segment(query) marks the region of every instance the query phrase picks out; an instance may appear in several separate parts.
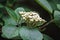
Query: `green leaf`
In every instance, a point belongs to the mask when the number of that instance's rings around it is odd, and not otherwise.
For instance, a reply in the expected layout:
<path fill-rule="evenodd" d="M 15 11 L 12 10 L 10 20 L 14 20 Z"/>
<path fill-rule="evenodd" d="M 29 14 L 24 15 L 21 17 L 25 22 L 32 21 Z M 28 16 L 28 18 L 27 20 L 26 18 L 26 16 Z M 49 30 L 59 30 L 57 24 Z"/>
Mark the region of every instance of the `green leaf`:
<path fill-rule="evenodd" d="M 22 39 L 25 40 L 42 40 L 43 39 L 43 35 L 37 30 L 39 29 L 29 29 L 25 27 L 21 27 L 19 32 Z"/>
<path fill-rule="evenodd" d="M 8 17 L 3 17 L 3 19 L 5 23 L 5 25 L 12 24 L 13 25 L 17 25 L 17 22 L 11 18 L 7 16 Z"/>
<path fill-rule="evenodd" d="M 21 38 L 19 35 L 15 37 L 12 39 L 20 40 Z M 0 35 L 4 38 L 8 38 L 3 34 Z M 11 38 L 10 37 L 10 39 L 11 39 Z"/>
<path fill-rule="evenodd" d="M 5 38 L 7 37 L 3 34 L 0 35 L 4 38 Z"/>
<path fill-rule="evenodd" d="M 50 4 L 49 4 L 47 0 L 35 0 L 36 2 L 44 8 L 51 13 L 52 13 L 53 9 L 52 9 Z"/>
<path fill-rule="evenodd" d="M 60 27 L 60 11 L 55 11 L 54 14 L 54 21 L 56 24 L 56 25 Z"/>
<path fill-rule="evenodd" d="M 9 39 L 13 38 L 17 36 L 18 36 L 18 29 L 17 31 L 18 28 L 16 26 L 12 25 L 6 25 L 2 27 L 2 32 L 4 36 L 5 37 Z"/>
<path fill-rule="evenodd" d="M 0 8 L 3 8 L 4 7 L 1 3 L 0 6 Z"/>
<path fill-rule="evenodd" d="M 25 11 L 23 7 L 18 7 L 15 11 L 16 14 L 17 12 L 20 16 L 19 24 L 23 23 L 24 21 L 19 13 L 20 12 L 24 11 L 23 12 Z"/>
<path fill-rule="evenodd" d="M 17 22 L 19 21 L 20 17 L 20 15 L 19 14 L 14 12 L 11 8 L 6 7 L 6 9 L 9 15 Z"/>
<path fill-rule="evenodd" d="M 47 0 L 50 4 L 53 10 L 57 10 L 57 5 L 56 7 L 57 1 L 58 0 Z"/>
<path fill-rule="evenodd" d="M 60 4 L 57 4 L 57 7 L 60 11 Z"/>
<path fill-rule="evenodd" d="M 36 23 L 35 27 L 38 26 L 44 25 L 43 24 L 47 21 L 42 21 L 44 20 L 41 21 Z"/>
<path fill-rule="evenodd" d="M 19 7 L 14 11 L 17 13 L 24 11 L 23 12 L 25 11 L 23 7 Z"/>
<path fill-rule="evenodd" d="M 43 39 L 46 40 L 54 40 L 52 38 L 45 34 L 43 34 Z"/>

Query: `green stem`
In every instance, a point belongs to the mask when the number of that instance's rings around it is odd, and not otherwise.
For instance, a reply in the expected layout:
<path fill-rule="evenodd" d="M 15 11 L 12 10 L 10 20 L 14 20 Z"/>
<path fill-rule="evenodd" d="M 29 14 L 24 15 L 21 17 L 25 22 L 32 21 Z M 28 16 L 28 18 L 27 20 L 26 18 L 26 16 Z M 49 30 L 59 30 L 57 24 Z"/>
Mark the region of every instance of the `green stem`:
<path fill-rule="evenodd" d="M 53 19 L 41 27 L 39 28 L 42 29 L 54 21 L 54 19 Z"/>

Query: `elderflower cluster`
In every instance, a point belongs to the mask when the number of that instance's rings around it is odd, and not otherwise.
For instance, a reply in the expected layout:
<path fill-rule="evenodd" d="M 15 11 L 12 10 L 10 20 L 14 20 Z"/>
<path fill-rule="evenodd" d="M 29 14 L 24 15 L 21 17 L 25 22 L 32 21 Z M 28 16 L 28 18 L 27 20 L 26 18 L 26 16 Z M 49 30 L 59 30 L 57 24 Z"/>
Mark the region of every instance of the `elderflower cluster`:
<path fill-rule="evenodd" d="M 27 20 L 28 19 L 30 21 L 46 21 L 40 17 L 38 13 L 34 12 L 19 12 L 23 18 L 23 19 Z"/>
<path fill-rule="evenodd" d="M 21 11 L 23 12 L 19 12 L 22 17 L 26 22 L 27 20 L 29 24 L 30 23 L 36 22 L 37 25 L 37 22 L 47 22 L 45 20 L 40 17 L 38 13 L 34 12 L 25 12 Z"/>

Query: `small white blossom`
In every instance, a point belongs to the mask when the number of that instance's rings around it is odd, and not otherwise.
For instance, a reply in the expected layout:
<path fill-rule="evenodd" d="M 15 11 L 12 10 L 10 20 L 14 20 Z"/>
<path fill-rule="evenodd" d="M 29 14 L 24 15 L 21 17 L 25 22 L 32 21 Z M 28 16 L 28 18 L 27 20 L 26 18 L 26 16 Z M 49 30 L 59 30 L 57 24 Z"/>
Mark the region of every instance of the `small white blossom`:
<path fill-rule="evenodd" d="M 38 13 L 34 12 L 19 12 L 24 20 L 29 22 L 26 23 L 32 22 L 47 22 L 45 20 L 40 17 Z M 36 23 L 36 24 L 37 24 L 38 23 Z"/>
<path fill-rule="evenodd" d="M 22 15 L 25 13 L 23 11 L 18 13 L 20 13 Z"/>
<path fill-rule="evenodd" d="M 33 17 L 31 16 L 27 16 L 31 19 Z"/>
<path fill-rule="evenodd" d="M 34 20 L 35 19 L 31 19 L 29 20 L 33 22 Z"/>
<path fill-rule="evenodd" d="M 27 18 L 23 17 L 24 20 L 27 20 L 25 19 Z"/>

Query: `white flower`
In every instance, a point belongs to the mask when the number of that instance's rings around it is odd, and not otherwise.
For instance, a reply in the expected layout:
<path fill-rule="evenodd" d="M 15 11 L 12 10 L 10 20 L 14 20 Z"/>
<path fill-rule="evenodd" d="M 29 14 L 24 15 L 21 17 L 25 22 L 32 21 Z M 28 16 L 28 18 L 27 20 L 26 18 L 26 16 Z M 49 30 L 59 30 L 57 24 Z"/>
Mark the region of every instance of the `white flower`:
<path fill-rule="evenodd" d="M 34 20 L 35 19 L 31 19 L 29 20 L 33 22 Z"/>
<path fill-rule="evenodd" d="M 31 16 L 27 16 L 31 19 L 33 17 Z"/>
<path fill-rule="evenodd" d="M 25 19 L 27 18 L 23 17 L 24 20 L 27 20 Z"/>
<path fill-rule="evenodd" d="M 31 23 L 36 22 L 35 24 L 37 24 L 37 22 L 47 22 L 45 20 L 40 17 L 38 13 L 34 12 L 19 12 L 24 20 L 27 22 L 27 25 L 30 21 L 30 23 L 33 22 Z"/>
<path fill-rule="evenodd" d="M 22 15 L 25 13 L 23 11 L 18 13 L 20 13 Z"/>
<path fill-rule="evenodd" d="M 40 17 L 38 13 L 34 12 L 19 12 L 23 18 L 23 19 L 27 19 L 27 18 L 31 20 L 32 19 L 36 20 L 34 21 L 39 21 L 40 19 L 40 22 L 42 18 Z M 42 19 L 42 21 L 43 21 L 43 20 Z"/>

